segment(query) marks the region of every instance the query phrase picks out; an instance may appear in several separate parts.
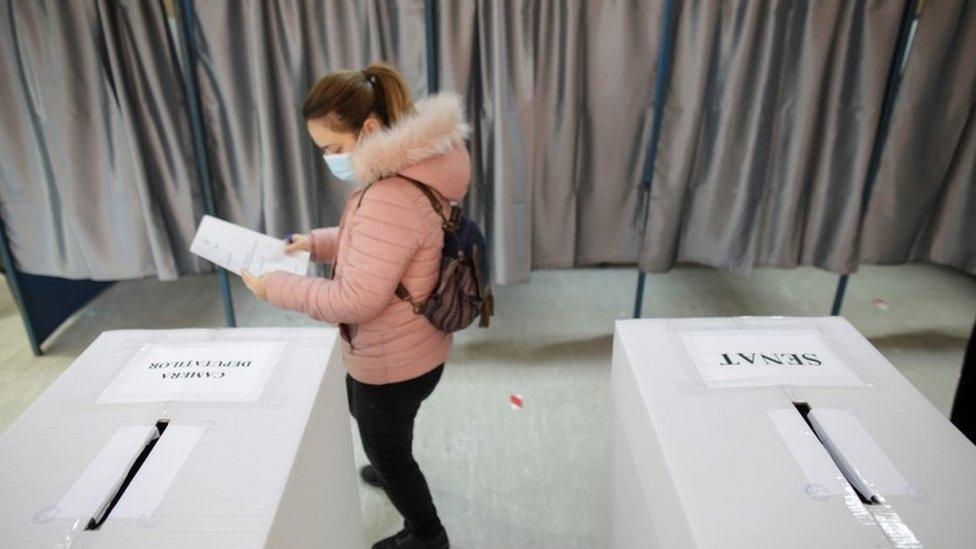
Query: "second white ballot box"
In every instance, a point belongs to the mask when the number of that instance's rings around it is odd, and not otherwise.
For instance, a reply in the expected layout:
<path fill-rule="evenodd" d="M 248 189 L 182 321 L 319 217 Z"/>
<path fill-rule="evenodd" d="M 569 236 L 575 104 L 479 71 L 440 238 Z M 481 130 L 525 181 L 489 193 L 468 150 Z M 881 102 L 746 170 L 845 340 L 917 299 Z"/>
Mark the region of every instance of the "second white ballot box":
<path fill-rule="evenodd" d="M 892 547 L 976 547 L 976 448 L 933 407 L 857 330 L 842 318 L 750 318 L 648 319 L 617 322 L 612 358 L 609 469 L 603 527 L 608 548 Z"/>
<path fill-rule="evenodd" d="M 363 535 L 342 364 L 336 330 L 327 328 L 259 328 L 251 329 L 124 330 L 103 333 L 0 437 L 0 547 L 81 547 L 159 548 L 364 547 Z"/>

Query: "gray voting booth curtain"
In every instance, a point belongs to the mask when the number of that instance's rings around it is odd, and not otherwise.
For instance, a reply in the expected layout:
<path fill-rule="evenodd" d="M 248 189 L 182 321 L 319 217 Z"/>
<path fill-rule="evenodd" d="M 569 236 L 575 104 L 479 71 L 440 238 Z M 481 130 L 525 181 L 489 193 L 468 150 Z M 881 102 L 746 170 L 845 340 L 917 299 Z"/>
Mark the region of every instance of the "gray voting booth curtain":
<path fill-rule="evenodd" d="M 862 237 L 862 260 L 868 263 L 896 263 L 924 261 L 950 265 L 976 274 L 976 2 L 960 0 L 929 0 L 924 7 L 910 55 L 905 63 L 903 77 L 892 115 L 891 128 L 883 150 L 878 178 L 869 206 Z"/>
<path fill-rule="evenodd" d="M 767 2 L 690 0 L 680 2 L 676 30 L 672 74 L 667 96 L 651 194 L 649 218 L 639 265 L 647 271 L 665 271 L 681 260 L 741 270 L 759 266 L 813 265 L 838 272 L 849 272 L 857 266 L 856 241 L 861 195 L 881 110 L 887 76 L 905 3 L 891 0 L 824 2 L 773 0 Z"/>
<path fill-rule="evenodd" d="M 22 272 L 71 278 L 109 280 L 155 275 L 165 279 L 200 268 L 187 249 L 201 208 L 193 167 L 193 158 L 178 71 L 163 12 L 156 2 L 78 1 L 39 0 L 27 2 L 0 2 L 0 107 L 3 123 L 0 132 L 0 209 L 13 252 Z"/>
<path fill-rule="evenodd" d="M 663 0 L 438 0 L 439 88 L 463 95 L 472 121 L 473 187 L 465 205 L 489 235 L 497 282 L 525 281 L 533 268 L 638 262 L 647 271 L 669 270 L 678 260 L 732 268 L 808 265 L 849 273 L 860 262 L 934 261 L 973 271 L 973 73 L 965 55 L 973 50 L 973 2 L 929 0 L 920 23 L 863 232 L 856 225 L 904 1 L 676 0 L 675 42 L 646 230 L 642 233 L 642 177 L 648 149 Z M 20 267 L 26 272 L 76 278 L 117 279 L 154 275 L 165 278 L 206 268 L 186 251 L 202 210 L 180 75 L 160 3 L 111 0 L 48 1 L 0 3 L 0 101 L 4 122 L 0 132 L 0 209 Z M 196 0 L 199 79 L 219 216 L 276 236 L 335 223 L 350 185 L 333 180 L 305 133 L 299 107 L 309 86 L 328 72 L 385 59 L 402 69 L 417 97 L 426 94 L 424 0 Z"/>

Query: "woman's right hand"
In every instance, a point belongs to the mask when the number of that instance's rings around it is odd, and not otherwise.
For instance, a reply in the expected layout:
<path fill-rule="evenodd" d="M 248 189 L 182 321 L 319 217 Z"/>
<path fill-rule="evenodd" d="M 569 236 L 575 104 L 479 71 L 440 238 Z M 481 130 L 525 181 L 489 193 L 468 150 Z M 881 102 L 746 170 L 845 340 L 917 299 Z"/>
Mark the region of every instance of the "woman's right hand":
<path fill-rule="evenodd" d="M 307 234 L 293 234 L 286 239 L 286 253 L 288 254 L 300 251 L 311 252 L 311 240 Z"/>

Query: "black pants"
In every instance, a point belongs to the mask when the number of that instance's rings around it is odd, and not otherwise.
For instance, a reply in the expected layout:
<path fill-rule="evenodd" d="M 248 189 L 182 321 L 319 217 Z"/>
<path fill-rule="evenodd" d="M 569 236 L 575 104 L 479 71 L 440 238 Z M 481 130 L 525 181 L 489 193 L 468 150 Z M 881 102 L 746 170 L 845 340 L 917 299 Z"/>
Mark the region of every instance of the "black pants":
<path fill-rule="evenodd" d="M 369 385 L 357 381 L 347 374 L 347 393 L 351 415 L 356 419 L 364 450 L 371 464 L 376 471 L 390 500 L 404 518 L 405 528 L 414 532 L 419 537 L 433 537 L 439 532 L 441 525 L 426 480 L 412 454 L 412 443 L 414 420 L 422 401 L 430 395 L 439 381 L 443 370 L 443 364 L 430 372 L 407 381 L 383 385 Z"/>

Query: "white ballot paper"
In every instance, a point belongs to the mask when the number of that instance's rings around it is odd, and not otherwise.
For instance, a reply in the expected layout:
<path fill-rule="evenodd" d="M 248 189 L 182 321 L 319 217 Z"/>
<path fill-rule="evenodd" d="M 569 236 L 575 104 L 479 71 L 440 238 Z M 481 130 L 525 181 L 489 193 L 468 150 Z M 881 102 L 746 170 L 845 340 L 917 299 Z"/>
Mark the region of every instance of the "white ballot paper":
<path fill-rule="evenodd" d="M 787 330 L 689 330 L 681 334 L 687 348 L 707 387 L 736 387 L 782 385 L 860 385 L 864 383 L 854 372 L 831 348 L 816 330 L 793 329 Z"/>
<path fill-rule="evenodd" d="M 149 344 L 141 348 L 126 364 L 97 400 L 98 404 L 117 403 L 178 401 L 255 401 L 259 398 L 280 354 L 283 344 L 279 342 L 215 342 L 206 344 L 174 345 Z"/>
<path fill-rule="evenodd" d="M 280 239 L 259 233 L 208 215 L 203 217 L 190 248 L 191 252 L 212 262 L 238 275 L 245 269 L 255 276 L 278 270 L 301 275 L 307 275 L 310 255 L 308 252 L 297 252 L 286 255 L 284 242 Z"/>

